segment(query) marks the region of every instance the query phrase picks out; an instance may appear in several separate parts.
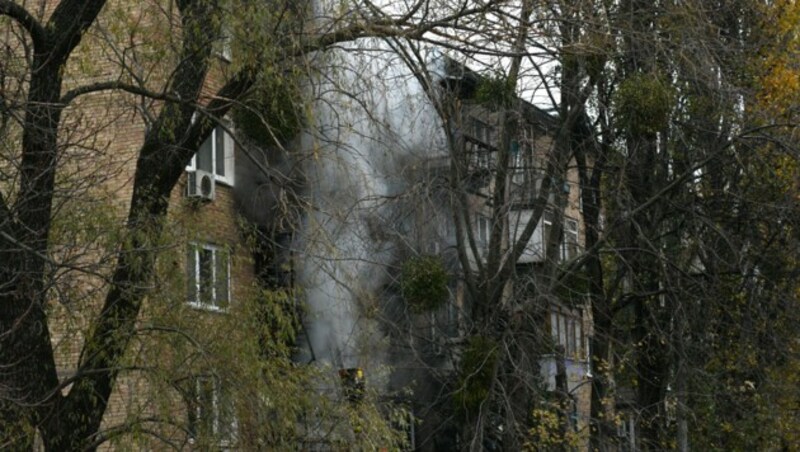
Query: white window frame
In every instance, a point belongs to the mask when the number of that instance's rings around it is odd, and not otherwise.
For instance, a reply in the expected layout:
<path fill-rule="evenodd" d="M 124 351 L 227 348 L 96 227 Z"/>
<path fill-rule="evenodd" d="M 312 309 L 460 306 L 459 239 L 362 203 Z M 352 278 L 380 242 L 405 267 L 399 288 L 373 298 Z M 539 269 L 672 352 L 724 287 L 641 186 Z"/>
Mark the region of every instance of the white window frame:
<path fill-rule="evenodd" d="M 234 403 L 229 397 L 224 401 L 223 394 L 222 381 L 217 375 L 198 375 L 192 377 L 193 393 L 194 425 L 189 427 L 195 436 L 201 436 L 201 433 L 209 433 L 222 442 L 222 445 L 226 445 L 235 439 L 238 431 L 238 423 L 236 417 Z M 206 382 L 210 382 L 211 388 L 211 406 L 204 406 L 201 400 L 201 393 Z M 224 408 L 230 411 L 230 424 L 226 435 L 223 435 L 222 429 L 223 413 Z M 204 418 L 206 416 L 212 416 L 209 421 L 211 428 L 211 432 L 200 432 L 201 426 L 207 422 Z M 227 408 L 222 406 L 224 402 L 230 405 Z"/>
<path fill-rule="evenodd" d="M 563 225 L 563 236 L 561 244 L 561 260 L 566 261 L 578 256 L 580 254 L 579 245 L 579 236 L 578 227 L 579 229 L 578 221 L 567 217 L 565 217 Z M 570 244 L 574 244 L 575 248 L 575 256 L 569 256 L 569 250 Z"/>
<path fill-rule="evenodd" d="M 235 169 L 234 162 L 234 139 L 226 129 L 231 130 L 232 128 L 231 122 L 226 117 L 225 126 L 221 125 L 215 126 L 208 138 L 202 143 L 201 148 L 210 140 L 211 152 L 212 174 L 214 174 L 215 181 L 232 187 L 234 184 L 234 173 Z M 217 134 L 223 134 L 222 140 L 223 146 L 224 176 L 217 174 L 217 154 L 219 151 L 217 148 Z M 188 171 L 197 171 L 197 166 L 196 161 L 197 157 L 195 153 L 186 169 Z"/>
<path fill-rule="evenodd" d="M 187 252 L 187 260 L 188 258 L 188 253 L 193 253 L 194 268 L 189 270 L 187 262 L 187 271 L 193 271 L 193 275 L 194 287 L 190 289 L 191 293 L 187 294 L 188 304 L 195 308 L 220 312 L 226 312 L 229 308 L 231 304 L 232 283 L 231 276 L 231 253 L 226 248 L 207 243 L 190 242 Z M 212 274 L 210 284 L 212 302 L 207 303 L 200 300 L 201 286 L 200 250 L 207 250 L 212 252 Z M 224 275 L 227 281 L 226 305 L 221 307 L 217 292 L 218 272 L 218 259 L 224 255 L 226 275 Z"/>
<path fill-rule="evenodd" d="M 556 344 L 563 346 L 566 358 L 574 360 L 581 360 L 585 358 L 586 354 L 586 341 L 583 326 L 582 316 L 579 310 L 577 314 L 567 310 L 563 309 L 557 306 L 551 306 L 550 313 L 550 325 L 551 337 Z"/>
<path fill-rule="evenodd" d="M 558 261 L 566 261 L 575 257 L 581 253 L 579 238 L 579 224 L 577 220 L 564 216 L 562 224 L 561 239 L 559 243 L 558 252 Z M 553 224 L 555 220 L 554 213 L 548 210 L 544 212 L 542 220 L 542 246 L 546 251 L 548 236 L 548 229 L 552 230 Z M 575 256 L 569 256 L 569 248 L 570 244 L 575 244 Z"/>

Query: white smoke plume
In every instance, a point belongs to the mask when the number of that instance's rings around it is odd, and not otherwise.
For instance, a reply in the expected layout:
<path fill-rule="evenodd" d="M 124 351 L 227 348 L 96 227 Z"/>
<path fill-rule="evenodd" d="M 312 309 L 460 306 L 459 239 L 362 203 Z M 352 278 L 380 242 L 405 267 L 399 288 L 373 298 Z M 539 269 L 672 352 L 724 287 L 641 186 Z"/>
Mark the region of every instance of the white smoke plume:
<path fill-rule="evenodd" d="M 388 265 L 396 258 L 396 244 L 403 227 L 394 200 L 401 198 L 413 182 L 414 169 L 427 159 L 444 154 L 441 122 L 412 73 L 386 45 L 377 40 L 362 40 L 345 49 L 328 52 L 317 60 L 322 66 L 310 89 L 313 96 L 313 121 L 301 140 L 301 154 L 305 159 L 306 199 L 310 207 L 295 244 L 296 256 L 297 286 L 307 303 L 306 326 L 309 347 L 316 362 L 344 368 L 357 367 L 368 368 L 381 365 L 383 338 L 374 317 L 381 289 L 390 278 Z M 435 58 L 431 58 L 431 65 L 442 64 Z"/>

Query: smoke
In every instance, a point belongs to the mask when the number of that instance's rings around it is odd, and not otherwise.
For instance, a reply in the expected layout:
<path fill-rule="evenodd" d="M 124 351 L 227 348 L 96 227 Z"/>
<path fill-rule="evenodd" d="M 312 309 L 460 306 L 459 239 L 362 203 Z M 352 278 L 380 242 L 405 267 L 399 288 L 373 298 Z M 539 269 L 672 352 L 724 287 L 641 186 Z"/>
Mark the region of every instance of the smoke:
<path fill-rule="evenodd" d="M 348 48 L 328 52 L 316 61 L 324 66 L 310 83 L 309 90 L 313 97 L 313 120 L 300 140 L 300 155 L 305 159 L 303 163 L 308 210 L 294 245 L 296 252 L 296 284 L 306 302 L 306 331 L 312 360 L 338 367 L 375 367 L 383 364 L 385 341 L 375 317 L 384 285 L 392 278 L 390 264 L 397 258 L 398 246 L 408 228 L 399 202 L 414 182 L 415 170 L 425 160 L 444 153 L 441 123 L 413 74 L 388 47 L 379 40 L 360 40 Z M 431 65 L 440 64 L 432 58 Z"/>

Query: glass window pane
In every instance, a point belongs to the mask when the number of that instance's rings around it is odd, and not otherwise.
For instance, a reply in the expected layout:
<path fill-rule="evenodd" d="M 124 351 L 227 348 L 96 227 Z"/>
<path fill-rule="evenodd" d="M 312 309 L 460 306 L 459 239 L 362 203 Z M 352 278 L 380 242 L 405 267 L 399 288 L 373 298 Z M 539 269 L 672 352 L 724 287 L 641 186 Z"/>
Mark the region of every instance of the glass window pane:
<path fill-rule="evenodd" d="M 227 308 L 229 301 L 229 254 L 223 250 L 217 250 L 216 255 L 216 282 L 216 305 L 221 308 Z"/>
<path fill-rule="evenodd" d="M 213 132 L 203 143 L 198 151 L 196 155 L 196 166 L 198 170 L 209 172 L 213 172 L 213 162 L 212 141 L 214 137 Z"/>
<path fill-rule="evenodd" d="M 455 305 L 452 300 L 448 300 L 445 308 L 446 310 L 446 319 L 445 332 L 448 337 L 458 337 L 458 314 L 457 309 Z"/>
<path fill-rule="evenodd" d="M 565 234 L 566 258 L 570 259 L 576 257 L 578 254 L 578 226 L 576 221 L 572 220 L 567 220 L 566 225 Z"/>
<path fill-rule="evenodd" d="M 543 225 L 542 234 L 542 246 L 543 253 L 544 255 L 547 251 L 547 247 L 549 240 L 552 228 L 551 223 L 545 221 Z"/>
<path fill-rule="evenodd" d="M 198 408 L 198 430 L 201 435 L 209 435 L 213 433 L 214 417 L 215 417 L 214 408 L 214 390 L 213 379 L 206 377 L 200 377 L 197 384 L 198 390 L 197 398 Z"/>
<path fill-rule="evenodd" d="M 489 220 L 484 217 L 478 217 L 478 229 L 479 239 L 480 243 L 486 245 L 489 240 Z"/>
<path fill-rule="evenodd" d="M 197 263 L 196 258 L 197 248 L 189 245 L 187 253 L 187 297 L 190 302 L 198 302 L 197 273 Z"/>
<path fill-rule="evenodd" d="M 221 439 L 229 439 L 233 436 L 234 414 L 234 410 L 233 401 L 230 393 L 218 379 L 217 381 L 218 389 L 217 393 L 218 399 L 218 434 Z"/>
<path fill-rule="evenodd" d="M 214 133 L 215 139 L 215 150 L 214 154 L 215 160 L 215 174 L 223 177 L 225 176 L 226 140 L 225 138 L 226 134 L 221 126 L 217 126 Z"/>
<path fill-rule="evenodd" d="M 211 304 L 213 300 L 213 250 L 202 248 L 198 250 L 199 262 L 199 280 L 200 302 L 206 304 Z"/>
<path fill-rule="evenodd" d="M 191 386 L 189 389 L 189 396 L 187 402 L 188 428 L 190 436 L 195 438 L 199 435 L 198 426 L 199 402 L 199 396 L 197 384 L 197 379 L 191 379 Z"/>
<path fill-rule="evenodd" d="M 567 344 L 568 352 L 568 356 L 573 357 L 576 353 L 575 330 L 575 320 L 571 318 L 569 320 L 569 329 L 568 346 Z"/>
<path fill-rule="evenodd" d="M 567 245 L 567 259 L 571 259 L 577 256 L 578 254 L 578 248 L 577 241 L 570 241 Z"/>

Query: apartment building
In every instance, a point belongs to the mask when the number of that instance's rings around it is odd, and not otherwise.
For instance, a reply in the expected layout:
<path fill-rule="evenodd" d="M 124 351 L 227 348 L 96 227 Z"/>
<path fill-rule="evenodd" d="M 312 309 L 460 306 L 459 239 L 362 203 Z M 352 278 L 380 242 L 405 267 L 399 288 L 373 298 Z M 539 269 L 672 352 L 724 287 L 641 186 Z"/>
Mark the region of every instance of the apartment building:
<path fill-rule="evenodd" d="M 151 243 L 158 251 L 156 275 L 140 310 L 134 334 L 110 397 L 97 441 L 101 448 L 122 448 L 199 447 L 209 437 L 219 438 L 234 447 L 239 426 L 230 387 L 236 383 L 218 347 L 237 338 L 236 319 L 252 304 L 259 289 L 248 231 L 242 228 L 234 193 L 238 185 L 237 172 L 246 161 L 235 141 L 236 125 L 227 120 L 220 122 L 202 143 L 172 192 L 164 232 Z M 126 238 L 123 224 L 133 196 L 133 181 L 138 155 L 162 106 L 158 101 L 118 91 L 99 90 L 77 96 L 63 115 L 61 137 L 62 154 L 57 212 L 58 224 L 52 236 L 56 261 L 61 264 L 53 284 L 49 326 L 62 395 L 69 393 L 93 319 L 98 315 L 109 287 L 107 279 L 116 262 L 115 253 Z M 164 29 L 174 25 L 169 13 L 154 2 L 133 7 L 124 2 L 110 2 L 94 28 L 85 36 L 65 74 L 65 90 L 138 74 L 149 78 L 138 82 L 156 91 L 170 80 L 164 62 L 171 48 Z M 200 103 L 208 103 L 211 94 L 229 78 L 230 50 L 220 43 L 215 47 Z M 115 21 L 129 20 L 139 35 L 116 36 Z M 150 54 L 160 46 L 165 48 L 162 54 Z"/>
<path fill-rule="evenodd" d="M 385 315 L 401 333 L 395 335 L 390 360 L 396 368 L 392 388 L 400 393 L 404 387 L 413 387 L 412 405 L 415 414 L 421 420 L 415 431 L 415 445 L 422 450 L 457 450 L 460 445 L 461 426 L 453 400 L 464 380 L 459 377 L 461 363 L 470 346 L 470 336 L 483 334 L 465 278 L 476 278 L 480 264 L 485 265 L 490 251 L 493 221 L 502 222 L 500 251 L 505 252 L 519 240 L 523 230 L 532 217 L 556 129 L 556 120 L 551 114 L 519 99 L 518 129 L 511 132 L 509 163 L 505 180 L 507 197 L 504 206 L 499 209 L 493 204 L 496 190 L 500 141 L 500 112 L 475 95 L 483 78 L 461 65 L 448 60 L 441 89 L 451 92 L 451 102 L 460 106 L 450 119 L 455 142 L 447 158 L 437 155 L 419 164 L 410 218 L 406 225 L 408 248 L 399 260 L 428 255 L 439 257 L 451 276 L 448 300 L 439 307 L 423 314 L 408 314 L 402 301 L 390 303 Z M 578 257 L 583 247 L 583 229 L 577 169 L 572 164 L 547 201 L 547 206 L 519 258 L 505 291 L 504 303 L 536 307 L 535 323 L 528 326 L 531 335 L 543 334 L 546 339 L 538 344 L 538 374 L 530 374 L 560 407 L 559 411 L 575 445 L 586 444 L 588 437 L 592 375 L 589 363 L 589 339 L 592 333 L 592 323 L 585 296 L 571 278 L 555 287 L 547 288 L 549 272 Z M 485 434 L 484 448 L 501 447 L 505 420 L 493 420 L 497 432 Z M 561 230 L 560 236 L 551 238 L 551 231 L 557 221 Z M 467 269 L 459 251 L 467 256 Z M 454 221 L 463 221 L 459 229 Z M 557 241 L 548 247 L 548 239 Z"/>
<path fill-rule="evenodd" d="M 202 441 L 214 437 L 214 446 L 237 447 L 237 436 L 246 429 L 242 408 L 230 393 L 236 378 L 226 366 L 224 344 L 234 344 L 247 329 L 236 325 L 258 289 L 252 247 L 239 222 L 239 208 L 233 192 L 244 182 L 242 164 L 247 165 L 235 138 L 236 125 L 227 118 L 220 121 L 196 149 L 196 153 L 171 195 L 164 233 L 150 245 L 159 250 L 156 275 L 137 318 L 135 339 L 131 342 L 109 401 L 101 431 L 112 433 L 97 440 L 104 447 L 153 447 L 161 441 L 171 441 L 178 447 L 209 446 Z M 91 320 L 101 308 L 109 272 L 113 269 L 120 240 L 125 240 L 121 224 L 131 203 L 138 154 L 163 104 L 138 96 L 97 90 L 76 97 L 64 117 L 64 147 L 71 158 L 63 163 L 76 189 L 59 205 L 69 221 L 53 238 L 62 256 L 78 252 L 54 286 L 50 328 L 59 380 L 67 382 L 60 391 L 69 393 Z M 498 150 L 496 113 L 471 100 L 468 93 L 473 74 L 447 74 L 462 81 L 464 107 L 457 117 L 467 170 L 465 223 L 474 243 L 468 259 L 472 263 L 483 261 L 494 221 L 503 221 L 505 240 L 512 241 L 528 210 L 529 197 L 537 188 L 536 149 L 549 141 L 548 116 L 532 106 L 526 106 L 525 125 L 509 152 L 515 153 L 514 172 L 506 181 L 515 197 L 514 208 L 497 217 L 486 202 L 498 188 L 492 182 Z M 408 145 L 419 159 L 402 162 L 402 178 L 422 168 L 427 204 L 401 196 L 413 206 L 391 228 L 367 215 L 357 231 L 371 238 L 349 236 L 335 245 L 359 245 L 359 251 L 383 256 L 381 276 L 373 281 L 356 280 L 354 293 L 386 310 L 398 307 L 397 278 L 386 277 L 408 253 L 439 255 L 453 271 L 463 264 L 453 257 L 455 248 L 452 195 L 436 185 L 449 165 L 446 152 L 426 152 L 441 143 L 429 140 L 435 133 Z M 402 388 L 414 387 L 413 411 L 423 421 L 413 440 L 422 450 L 448 446 L 428 441 L 437 432 L 429 428 L 436 417 L 418 411 L 436 400 L 442 382 L 452 381 L 469 330 L 471 302 L 462 277 L 449 282 L 451 297 L 441 309 L 423 314 L 385 316 L 396 326 L 407 320 L 412 328 L 403 348 L 396 342 L 367 358 L 369 370 L 392 365 L 385 397 L 393 399 Z M 103 16 L 97 30 L 84 36 L 79 52 L 81 56 L 65 73 L 66 89 L 138 71 L 125 53 L 159 40 L 142 39 L 141 35 L 163 36 L 157 24 L 147 28 L 163 10 L 129 9 L 123 2 L 107 12 L 145 25 L 138 33 L 143 42 L 117 42 L 108 17 Z M 517 266 L 517 272 L 534 272 L 546 262 L 571 259 L 579 251 L 582 236 L 575 179 L 567 179 L 548 213 L 543 216 Z M 542 365 L 543 378 L 555 389 L 566 375 L 566 393 L 584 389 L 580 365 L 589 326 L 578 306 L 553 299 L 548 308 L 553 314 L 542 319 L 564 352 L 554 354 L 555 370 Z M 204 88 L 209 94 L 226 79 L 229 61 L 226 47 L 218 47 Z M 356 368 L 344 362 L 355 350 L 349 342 L 333 343 L 327 355 L 330 364 L 346 369 Z M 547 229 L 558 222 L 565 211 L 563 238 L 554 256 L 547 256 Z M 158 82 L 175 75 L 160 72 L 159 54 L 152 54 L 147 75 Z M 429 131 L 442 125 L 421 102 L 417 112 Z M 105 243 L 94 243 L 86 234 L 101 217 Z M 307 272 L 299 271 L 298 287 L 311 293 Z M 299 267 L 314 254 L 292 253 L 292 263 Z M 387 254 L 381 247 L 399 238 L 405 243 Z M 362 258 L 356 269 L 373 271 L 372 260 Z M 522 285 L 513 285 L 509 297 L 525 296 Z M 413 379 L 431 377 L 434 384 L 412 385 Z M 385 329 L 381 334 L 360 338 L 395 337 Z M 369 211 L 383 213 L 379 204 L 371 203 Z M 386 145 L 396 145 L 384 135 L 379 138 Z M 395 180 L 388 178 L 380 182 L 391 188 Z M 290 240 L 292 251 L 305 251 Z M 200 96 L 200 105 L 210 100 L 206 94 Z M 359 304 L 359 315 L 371 311 Z M 320 178 L 326 185 L 342 182 Z M 371 193 L 360 193 L 361 199 L 370 199 Z M 322 358 L 320 346 L 312 355 Z M 363 141 L 367 129 L 357 131 Z M 100 262 L 91 268 L 84 261 Z"/>

